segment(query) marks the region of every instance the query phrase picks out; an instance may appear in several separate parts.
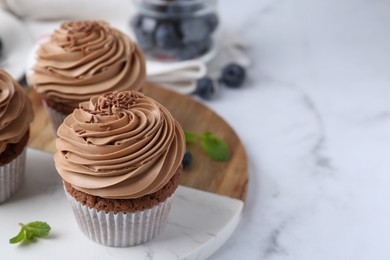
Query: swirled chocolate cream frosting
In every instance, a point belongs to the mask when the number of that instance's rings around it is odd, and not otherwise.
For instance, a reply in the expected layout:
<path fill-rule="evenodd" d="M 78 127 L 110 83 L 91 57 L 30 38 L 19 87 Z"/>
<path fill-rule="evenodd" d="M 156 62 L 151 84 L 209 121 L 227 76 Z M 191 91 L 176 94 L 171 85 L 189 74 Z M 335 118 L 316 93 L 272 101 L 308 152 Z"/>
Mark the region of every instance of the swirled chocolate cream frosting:
<path fill-rule="evenodd" d="M 185 151 L 185 140 L 183 132 L 180 126 L 167 109 L 152 99 L 137 91 L 126 91 L 122 92 L 115 92 L 93 97 L 87 102 L 81 103 L 79 108 L 67 117 L 57 131 L 58 137 L 56 141 L 57 151 L 54 158 L 57 170 L 65 182 L 71 184 L 75 189 L 91 195 L 112 199 L 131 199 L 154 193 L 167 184 L 181 166 L 181 162 Z"/>
<path fill-rule="evenodd" d="M 28 79 L 37 91 L 42 95 L 49 105 L 59 103 L 67 108 L 70 112 L 77 108 L 80 102 L 88 101 L 92 96 L 114 91 L 133 90 L 139 91 L 144 84 L 146 73 L 144 56 L 139 47 L 123 33 L 102 21 L 70 21 L 62 24 L 59 29 L 54 31 L 49 41 L 41 46 L 37 51 L 36 62 L 33 68 L 33 73 Z"/>
<path fill-rule="evenodd" d="M 20 85 L 4 70 L 0 69 L 0 153 L 3 153 L 6 149 L 8 144 L 16 144 L 22 141 L 22 139 L 28 139 L 28 137 L 24 138 L 28 132 L 29 126 L 33 119 L 33 113 L 30 101 Z"/>

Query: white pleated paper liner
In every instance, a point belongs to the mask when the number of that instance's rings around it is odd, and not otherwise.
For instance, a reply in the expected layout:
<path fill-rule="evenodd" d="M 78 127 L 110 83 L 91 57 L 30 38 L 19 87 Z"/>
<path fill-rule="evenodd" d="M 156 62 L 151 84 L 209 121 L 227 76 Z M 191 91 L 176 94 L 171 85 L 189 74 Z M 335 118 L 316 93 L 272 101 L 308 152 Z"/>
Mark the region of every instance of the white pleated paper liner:
<path fill-rule="evenodd" d="M 26 149 L 24 148 L 21 154 L 20 154 L 9 163 L 0 167 L 0 203 L 3 203 L 18 191 L 22 185 L 24 181 L 25 171 Z"/>
<path fill-rule="evenodd" d="M 57 135 L 57 131 L 59 127 L 67 116 L 62 113 L 59 112 L 47 105 L 45 101 L 43 101 L 44 106 L 48 113 L 50 121 L 51 121 L 54 134 Z"/>
<path fill-rule="evenodd" d="M 163 202 L 158 205 L 146 210 L 133 213 L 120 213 L 114 214 L 114 212 L 105 213 L 103 210 L 98 212 L 95 208 L 91 208 L 79 202 L 65 190 L 68 200 L 72 206 L 75 217 L 80 229 L 84 234 L 86 236 L 93 241 L 106 246 L 115 247 L 130 247 L 148 242 L 160 233 L 167 219 L 171 206 L 172 196 L 168 198 Z"/>

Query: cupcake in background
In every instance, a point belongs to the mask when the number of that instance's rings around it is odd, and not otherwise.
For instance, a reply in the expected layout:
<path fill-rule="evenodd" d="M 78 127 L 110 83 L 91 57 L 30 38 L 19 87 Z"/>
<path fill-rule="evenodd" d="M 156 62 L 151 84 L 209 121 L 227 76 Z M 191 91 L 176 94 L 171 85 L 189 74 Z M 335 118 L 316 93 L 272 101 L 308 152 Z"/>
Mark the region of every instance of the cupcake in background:
<path fill-rule="evenodd" d="M 82 232 L 93 241 L 107 246 L 120 247 L 132 246 L 144 243 L 150 240 L 160 232 L 167 218 L 171 205 L 171 198 L 178 185 L 183 173 L 182 160 L 185 150 L 185 140 L 183 131 L 178 123 L 164 107 L 152 99 L 137 91 L 126 91 L 122 92 L 114 92 L 91 98 L 89 102 L 82 103 L 79 108 L 66 118 L 58 130 L 58 137 L 56 141 L 57 151 L 54 157 L 56 168 L 63 179 L 67 197 L 71 204 L 77 221 Z"/>
<path fill-rule="evenodd" d="M 55 131 L 64 119 L 68 115 L 82 102 L 87 101 L 93 96 L 114 91 L 134 90 L 141 91 L 146 77 L 145 59 L 141 50 L 130 38 L 104 21 L 70 21 L 62 24 L 59 29 L 55 30 L 52 34 L 49 41 L 41 46 L 37 51 L 35 64 L 33 68 L 33 72 L 29 77 L 29 81 L 41 96 L 47 109 Z"/>
<path fill-rule="evenodd" d="M 25 170 L 25 150 L 29 137 L 29 126 L 33 119 L 33 115 L 31 103 L 21 86 L 5 71 L 0 68 L 0 203 L 4 202 L 17 192 L 23 183 Z"/>

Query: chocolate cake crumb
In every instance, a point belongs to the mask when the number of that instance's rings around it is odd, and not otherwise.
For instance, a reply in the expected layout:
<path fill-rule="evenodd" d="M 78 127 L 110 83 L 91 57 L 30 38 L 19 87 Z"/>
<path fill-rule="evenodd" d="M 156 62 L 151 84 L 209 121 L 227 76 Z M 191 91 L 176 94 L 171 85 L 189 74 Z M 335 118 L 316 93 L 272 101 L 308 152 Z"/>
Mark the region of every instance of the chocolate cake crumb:
<path fill-rule="evenodd" d="M 57 102 L 48 98 L 42 97 L 44 101 L 45 101 L 47 106 L 62 114 L 66 115 L 66 116 L 70 114 L 74 111 L 75 107 L 64 104 L 57 101 Z"/>
<path fill-rule="evenodd" d="M 29 137 L 29 131 L 26 132 L 26 133 L 18 143 L 11 143 L 7 144 L 6 148 L 0 155 L 0 166 L 7 164 L 17 157 L 17 156 L 21 154 L 24 148 L 27 144 Z"/>
<path fill-rule="evenodd" d="M 109 199 L 91 195 L 85 193 L 76 189 L 70 184 L 64 181 L 65 187 L 68 193 L 74 197 L 78 201 L 90 208 L 94 208 L 98 211 L 104 211 L 107 213 L 112 211 L 116 214 L 120 212 L 125 213 L 132 213 L 138 211 L 142 211 L 153 207 L 164 201 L 173 194 L 178 186 L 183 174 L 183 168 L 181 165 L 176 172 L 166 185 L 161 189 L 154 193 L 143 196 L 139 198 L 131 199 Z"/>

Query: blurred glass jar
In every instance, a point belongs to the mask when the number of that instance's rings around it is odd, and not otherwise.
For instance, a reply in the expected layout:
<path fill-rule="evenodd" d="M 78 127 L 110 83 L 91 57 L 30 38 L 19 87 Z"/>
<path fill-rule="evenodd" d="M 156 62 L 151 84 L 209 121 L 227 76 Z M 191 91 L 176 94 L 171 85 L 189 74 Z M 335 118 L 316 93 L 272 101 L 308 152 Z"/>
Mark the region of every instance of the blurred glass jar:
<path fill-rule="evenodd" d="M 137 12 L 131 22 L 133 31 L 139 44 L 143 50 L 148 59 L 163 61 L 179 61 L 193 59 L 205 56 L 211 56 L 216 50 L 216 38 L 219 21 L 216 9 L 217 5 L 217 0 L 133 0 L 137 8 Z"/>

